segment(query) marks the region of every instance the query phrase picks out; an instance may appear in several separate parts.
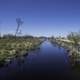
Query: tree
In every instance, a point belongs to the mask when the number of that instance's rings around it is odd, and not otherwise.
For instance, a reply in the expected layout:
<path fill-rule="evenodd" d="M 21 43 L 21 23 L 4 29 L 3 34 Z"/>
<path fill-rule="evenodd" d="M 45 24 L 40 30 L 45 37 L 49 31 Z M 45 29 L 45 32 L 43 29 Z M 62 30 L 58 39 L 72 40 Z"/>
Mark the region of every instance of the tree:
<path fill-rule="evenodd" d="M 76 47 L 77 46 L 79 41 L 80 41 L 80 33 L 76 32 L 71 32 L 67 37 L 68 39 L 74 41 L 74 46 Z"/>
<path fill-rule="evenodd" d="M 1 38 L 1 32 L 0 34 L 0 40 Z"/>
<path fill-rule="evenodd" d="M 15 38 L 16 37 L 12 34 L 4 34 L 2 38 L 7 39 Z"/>
<path fill-rule="evenodd" d="M 16 17 L 17 27 L 16 31 L 15 36 L 17 35 L 20 27 L 23 23 L 24 22 L 20 19 L 22 18 L 17 18 Z"/>

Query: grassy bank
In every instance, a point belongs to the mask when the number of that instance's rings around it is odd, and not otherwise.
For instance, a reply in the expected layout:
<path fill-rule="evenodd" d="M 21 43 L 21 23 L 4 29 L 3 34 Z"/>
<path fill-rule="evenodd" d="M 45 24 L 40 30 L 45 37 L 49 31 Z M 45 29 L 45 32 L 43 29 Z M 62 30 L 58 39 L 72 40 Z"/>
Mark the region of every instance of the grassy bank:
<path fill-rule="evenodd" d="M 69 60 L 72 66 L 72 68 L 74 71 L 75 72 L 80 71 L 80 57 L 79 44 L 78 44 L 79 42 L 78 39 L 76 43 L 74 40 L 65 39 L 63 39 L 57 38 L 59 39 L 55 38 L 54 39 L 50 39 L 50 40 L 52 44 L 56 44 L 58 46 L 62 47 L 66 50 L 68 57 L 69 55 Z"/>
<path fill-rule="evenodd" d="M 38 38 L 25 38 L 19 37 L 21 38 L 1 38 L 0 41 L 0 65 L 4 64 L 4 63 L 9 61 L 13 58 L 22 56 L 26 54 L 30 51 L 35 49 L 38 48 L 42 41 Z"/>

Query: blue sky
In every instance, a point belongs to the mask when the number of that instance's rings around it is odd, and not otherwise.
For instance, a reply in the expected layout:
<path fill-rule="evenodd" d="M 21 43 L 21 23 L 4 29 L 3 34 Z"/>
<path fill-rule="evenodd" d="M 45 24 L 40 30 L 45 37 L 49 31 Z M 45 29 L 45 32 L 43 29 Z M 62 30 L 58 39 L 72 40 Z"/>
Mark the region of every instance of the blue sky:
<path fill-rule="evenodd" d="M 21 26 L 20 30 L 21 29 L 23 34 L 28 34 L 36 36 L 50 36 L 54 35 L 55 36 L 60 36 L 58 35 L 64 36 L 71 32 L 72 31 L 79 31 L 80 29 L 80 0 L 0 0 L 0 32 L 4 34 L 7 33 L 14 33 L 16 29 L 17 24 L 16 23 L 16 18 L 20 17 L 24 22 L 25 23 Z"/>

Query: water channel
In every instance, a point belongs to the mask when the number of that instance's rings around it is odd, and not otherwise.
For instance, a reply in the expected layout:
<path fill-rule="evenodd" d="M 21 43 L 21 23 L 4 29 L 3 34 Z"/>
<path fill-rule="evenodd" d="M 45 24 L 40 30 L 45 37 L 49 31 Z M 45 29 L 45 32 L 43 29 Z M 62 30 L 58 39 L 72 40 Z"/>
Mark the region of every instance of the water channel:
<path fill-rule="evenodd" d="M 39 76 L 43 76 L 47 77 L 45 76 L 49 77 L 47 76 L 51 77 L 58 76 L 56 77 L 61 76 L 68 76 L 70 72 L 71 66 L 69 62 L 69 60 L 66 50 L 64 48 L 56 46 L 55 44 L 51 44 L 49 41 L 45 41 L 40 45 L 40 49 L 36 49 L 35 51 L 32 51 L 25 56 L 24 58 L 22 57 L 14 59 L 11 63 L 12 64 L 8 64 L 7 66 L 0 68 L 0 78 L 5 78 L 6 80 L 8 79 L 15 80 L 15 78 L 19 78 L 24 77 L 24 78 L 37 76 L 41 77 Z"/>

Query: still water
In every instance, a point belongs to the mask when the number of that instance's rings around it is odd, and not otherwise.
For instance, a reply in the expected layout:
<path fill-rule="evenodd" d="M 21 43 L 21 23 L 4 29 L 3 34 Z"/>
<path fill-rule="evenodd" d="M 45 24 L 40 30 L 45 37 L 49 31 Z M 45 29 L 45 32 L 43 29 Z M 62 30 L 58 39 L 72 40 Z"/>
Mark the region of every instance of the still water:
<path fill-rule="evenodd" d="M 65 76 L 69 75 L 70 67 L 69 60 L 67 54 L 67 53 L 64 48 L 59 47 L 54 44 L 52 44 L 48 41 L 44 41 L 40 46 L 40 49 L 38 49 L 34 51 L 32 51 L 29 53 L 23 58 L 24 57 L 13 59 L 15 60 L 12 60 L 11 64 L 8 64 L 8 65 L 1 68 L 0 69 L 0 76 L 1 80 L 3 78 L 8 79 L 15 80 L 15 78 L 25 77 L 25 78 L 29 77 L 38 76 L 53 76 L 54 78 L 55 74 L 57 76 Z"/>

